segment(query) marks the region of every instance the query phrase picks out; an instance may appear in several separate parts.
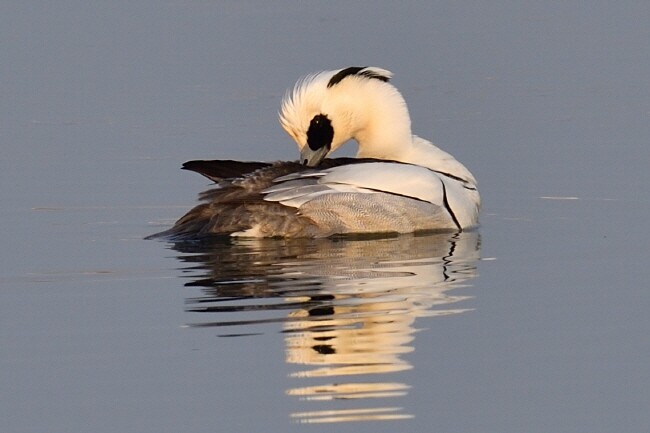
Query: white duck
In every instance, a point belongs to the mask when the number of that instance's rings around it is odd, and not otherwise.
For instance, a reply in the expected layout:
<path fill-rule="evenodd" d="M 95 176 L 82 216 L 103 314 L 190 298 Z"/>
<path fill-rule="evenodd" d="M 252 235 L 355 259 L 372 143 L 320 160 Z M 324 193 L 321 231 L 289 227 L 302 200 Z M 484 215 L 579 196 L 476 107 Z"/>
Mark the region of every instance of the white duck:
<path fill-rule="evenodd" d="M 151 237 L 165 236 L 174 239 L 197 239 L 212 235 L 263 237 L 326 237 L 339 234 L 366 233 L 405 233 L 423 231 L 461 231 L 478 226 L 480 199 L 475 178 L 462 164 L 430 142 L 412 134 L 409 113 L 403 97 L 389 81 L 393 73 L 377 67 L 350 67 L 341 70 L 321 72 L 301 79 L 282 101 L 279 122 L 298 145 L 302 164 L 290 162 L 189 161 L 182 168 L 195 171 L 215 181 L 218 186 L 201 194 L 204 201 L 178 220 L 172 228 Z M 357 158 L 324 159 L 351 138 L 358 142 Z"/>

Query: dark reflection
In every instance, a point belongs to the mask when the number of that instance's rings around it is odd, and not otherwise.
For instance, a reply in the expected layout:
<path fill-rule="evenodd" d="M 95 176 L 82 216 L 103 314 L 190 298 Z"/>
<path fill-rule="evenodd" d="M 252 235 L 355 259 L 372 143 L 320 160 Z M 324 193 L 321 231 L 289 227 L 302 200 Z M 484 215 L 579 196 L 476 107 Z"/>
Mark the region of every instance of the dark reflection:
<path fill-rule="evenodd" d="M 467 298 L 449 291 L 467 284 L 476 274 L 476 264 L 479 257 L 480 240 L 477 232 L 373 239 L 264 240 L 223 239 L 208 243 L 184 243 L 173 245 L 176 250 L 183 253 L 178 259 L 188 264 L 183 269 L 192 280 L 186 286 L 201 288 L 202 295 L 188 299 L 188 311 L 200 313 L 215 313 L 197 317 L 194 327 L 215 327 L 221 336 L 243 336 L 275 331 L 269 324 L 278 323 L 285 334 L 286 362 L 297 366 L 291 376 L 296 380 L 286 392 L 303 400 L 327 402 L 311 411 L 291 414 L 297 422 L 312 423 L 399 419 L 412 417 L 406 409 L 383 403 L 407 394 L 409 385 L 391 380 L 391 373 L 413 368 L 402 355 L 413 351 L 416 318 L 455 314 L 467 311 L 467 306 L 452 305 Z M 331 406 L 337 402 L 343 406 L 338 408 Z"/>

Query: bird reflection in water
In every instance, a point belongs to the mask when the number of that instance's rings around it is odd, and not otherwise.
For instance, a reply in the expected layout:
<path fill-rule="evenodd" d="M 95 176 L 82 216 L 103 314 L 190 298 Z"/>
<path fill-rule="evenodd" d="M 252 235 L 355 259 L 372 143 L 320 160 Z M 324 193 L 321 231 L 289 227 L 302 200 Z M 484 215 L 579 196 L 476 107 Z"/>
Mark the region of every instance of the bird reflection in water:
<path fill-rule="evenodd" d="M 184 254 L 178 258 L 190 265 L 184 269 L 192 271 L 193 281 L 185 285 L 202 288 L 203 296 L 188 299 L 189 311 L 209 313 L 212 320 L 191 324 L 197 327 L 213 326 L 238 331 L 219 334 L 225 336 L 261 334 L 269 330 L 269 324 L 281 323 L 286 345 L 286 362 L 297 366 L 291 376 L 296 380 L 286 394 L 308 401 L 321 402 L 313 410 L 290 414 L 292 418 L 301 423 L 315 423 L 402 419 L 412 417 L 407 409 L 394 404 L 385 407 L 384 402 L 394 402 L 407 393 L 410 385 L 391 380 L 391 374 L 413 368 L 403 355 L 413 351 L 416 318 L 463 313 L 469 310 L 455 304 L 468 298 L 449 291 L 466 285 L 475 277 L 480 245 L 479 235 L 474 231 L 388 238 L 294 240 L 268 239 L 224 239 L 209 243 L 179 243 L 173 247 Z"/>

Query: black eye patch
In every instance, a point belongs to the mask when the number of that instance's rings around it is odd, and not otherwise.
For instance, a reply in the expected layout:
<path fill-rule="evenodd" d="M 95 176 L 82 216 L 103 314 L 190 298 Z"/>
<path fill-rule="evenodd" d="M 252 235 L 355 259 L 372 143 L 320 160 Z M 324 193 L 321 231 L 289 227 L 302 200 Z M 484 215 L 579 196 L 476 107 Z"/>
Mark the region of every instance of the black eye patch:
<path fill-rule="evenodd" d="M 334 131 L 330 120 L 326 115 L 318 114 L 311 120 L 309 128 L 307 132 L 307 143 L 310 149 L 315 151 L 324 147 L 330 148 L 333 139 Z"/>

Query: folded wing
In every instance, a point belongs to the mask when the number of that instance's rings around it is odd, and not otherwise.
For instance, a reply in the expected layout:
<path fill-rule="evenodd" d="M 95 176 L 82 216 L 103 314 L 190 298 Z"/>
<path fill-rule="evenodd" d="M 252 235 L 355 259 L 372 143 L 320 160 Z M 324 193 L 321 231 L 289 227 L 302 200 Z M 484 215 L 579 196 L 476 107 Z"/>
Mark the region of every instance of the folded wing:
<path fill-rule="evenodd" d="M 477 191 L 472 185 L 462 180 L 423 167 L 393 162 L 368 162 L 340 166 L 322 170 L 312 170 L 295 173 L 276 179 L 276 184 L 263 191 L 264 200 L 275 202 L 299 209 L 308 203 L 318 199 L 322 201 L 325 195 L 340 194 L 384 194 L 384 197 L 393 196 L 400 198 L 400 204 L 405 199 L 429 203 L 446 211 L 453 222 L 460 229 L 476 226 L 478 220 L 479 198 Z"/>

